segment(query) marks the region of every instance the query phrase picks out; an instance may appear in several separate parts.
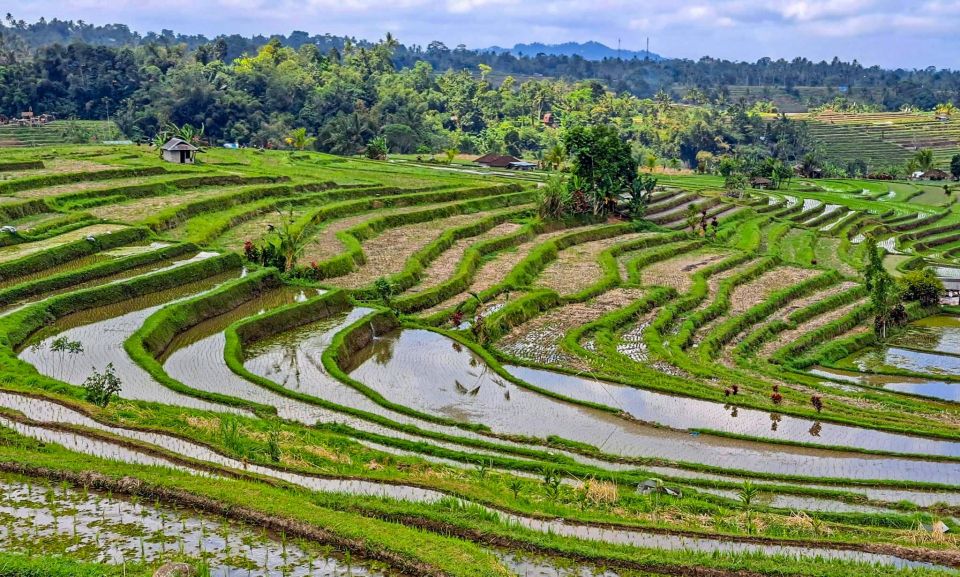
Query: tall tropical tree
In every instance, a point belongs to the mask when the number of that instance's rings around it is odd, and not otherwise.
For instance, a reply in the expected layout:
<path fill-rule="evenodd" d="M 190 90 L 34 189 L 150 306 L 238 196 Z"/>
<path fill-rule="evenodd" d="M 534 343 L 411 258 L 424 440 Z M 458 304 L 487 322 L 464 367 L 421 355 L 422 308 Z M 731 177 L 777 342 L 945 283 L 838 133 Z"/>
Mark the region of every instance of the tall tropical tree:
<path fill-rule="evenodd" d="M 307 148 L 312 146 L 317 141 L 315 137 L 308 136 L 306 128 L 300 128 L 294 129 L 286 139 L 286 143 L 299 151 L 302 151 Z"/>
<path fill-rule="evenodd" d="M 930 170 L 933 165 L 934 160 L 933 151 L 928 148 L 917 150 L 914 156 L 917 166 L 920 170 L 925 171 Z"/>

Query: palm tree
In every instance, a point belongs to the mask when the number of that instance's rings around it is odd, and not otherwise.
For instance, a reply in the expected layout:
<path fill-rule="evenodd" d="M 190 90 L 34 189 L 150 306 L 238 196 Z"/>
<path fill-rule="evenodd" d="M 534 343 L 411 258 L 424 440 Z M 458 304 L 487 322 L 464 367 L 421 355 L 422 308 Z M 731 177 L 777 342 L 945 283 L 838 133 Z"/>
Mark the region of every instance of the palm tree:
<path fill-rule="evenodd" d="M 914 158 L 919 169 L 923 171 L 929 170 L 932 166 L 934 161 L 933 153 L 932 149 L 920 149 L 915 153 Z"/>
<path fill-rule="evenodd" d="M 956 110 L 955 105 L 951 102 L 937 104 L 934 111 L 937 116 L 942 116 L 947 118 L 951 117 Z"/>
<path fill-rule="evenodd" d="M 551 147 L 544 156 L 544 160 L 545 164 L 555 170 L 559 170 L 567 157 L 566 151 L 562 144 L 558 143 Z"/>
<path fill-rule="evenodd" d="M 316 138 L 307 136 L 306 128 L 297 128 L 286 138 L 286 143 L 300 151 L 302 151 L 306 148 L 312 146 L 316 140 Z"/>

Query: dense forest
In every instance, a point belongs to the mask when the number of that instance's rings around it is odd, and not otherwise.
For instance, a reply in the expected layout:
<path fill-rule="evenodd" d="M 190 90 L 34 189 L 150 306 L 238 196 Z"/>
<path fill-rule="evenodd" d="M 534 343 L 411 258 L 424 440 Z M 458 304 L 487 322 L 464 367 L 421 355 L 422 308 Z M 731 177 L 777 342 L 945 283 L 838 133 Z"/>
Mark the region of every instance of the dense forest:
<path fill-rule="evenodd" d="M 710 60 L 619 60 L 587 61 L 579 57 L 482 53 L 435 42 L 426 47 L 403 45 L 389 35 L 378 43 L 296 32 L 284 37 L 262 38 L 181 36 L 169 31 L 141 36 L 122 25 L 97 26 L 81 22 L 55 20 L 27 23 L 8 16 L 0 32 L 0 114 L 12 115 L 29 109 L 63 118 L 112 119 L 134 140 L 149 140 L 171 125 L 201 127 L 208 141 L 267 147 L 287 147 L 293 132 L 319 150 L 342 154 L 360 153 L 375 141 L 389 152 L 429 154 L 447 151 L 471 153 L 502 152 L 548 161 L 571 128 L 608 123 L 616 128 L 642 164 L 717 168 L 722 157 L 733 158 L 740 164 L 758 165 L 773 159 L 795 163 L 816 153 L 805 123 L 760 115 L 773 110 L 770 103 L 727 97 L 726 86 L 734 83 L 795 84 L 880 83 L 905 99 L 913 87 L 927 95 L 957 92 L 960 74 L 954 72 L 865 70 L 856 63 L 761 60 L 752 64 Z M 926 96 L 909 99 L 912 105 L 927 107 Z M 678 95 L 676 84 L 691 86 Z M 854 102 L 854 92 L 848 92 L 847 102 Z"/>
<path fill-rule="evenodd" d="M 734 62 L 706 57 L 697 60 L 677 59 L 608 59 L 593 61 L 576 56 L 534 54 L 519 56 L 503 51 L 476 51 L 461 45 L 450 48 L 438 41 L 425 46 L 396 44 L 392 58 L 398 68 L 412 67 L 416 62 L 426 61 L 436 70 L 475 70 L 482 63 L 501 73 L 518 77 L 543 76 L 575 80 L 596 79 L 618 92 L 628 92 L 641 98 L 651 97 L 662 89 L 679 101 L 693 87 L 714 100 L 724 98 L 728 86 L 779 87 L 799 97 L 798 87 L 819 87 L 831 89 L 821 97 L 830 101 L 835 93 L 842 93 L 885 110 L 897 110 L 906 105 L 929 110 L 940 102 L 960 99 L 960 72 L 930 68 L 919 70 L 890 70 L 837 60 L 816 62 L 800 57 L 791 60 L 762 58 L 754 62 Z M 27 53 L 46 46 L 79 42 L 96 46 L 131 47 L 149 44 L 184 45 L 191 51 L 212 43 L 204 36 L 178 34 L 170 30 L 142 35 L 121 24 L 100 25 L 54 19 L 28 23 L 7 14 L 6 23 L 0 23 L 0 57 L 8 57 L 11 52 Z M 372 43 L 357 39 L 295 31 L 288 35 L 246 37 L 238 35 L 225 35 L 215 38 L 225 61 L 229 62 L 245 54 L 253 54 L 273 39 L 296 50 L 306 44 L 314 45 L 322 54 L 350 45 L 371 48 Z"/>

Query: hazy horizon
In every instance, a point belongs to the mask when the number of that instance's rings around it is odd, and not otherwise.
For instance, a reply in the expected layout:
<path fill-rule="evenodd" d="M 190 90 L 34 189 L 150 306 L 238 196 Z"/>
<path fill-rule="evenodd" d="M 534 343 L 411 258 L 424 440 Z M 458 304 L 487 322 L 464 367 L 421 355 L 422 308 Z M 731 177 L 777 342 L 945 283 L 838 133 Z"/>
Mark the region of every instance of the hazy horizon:
<path fill-rule="evenodd" d="M 333 34 L 375 40 L 390 32 L 405 44 L 425 44 L 438 39 L 452 48 L 461 43 L 472 49 L 540 42 L 551 44 L 594 41 L 616 48 L 618 41 L 625 50 L 644 50 L 649 36 L 651 51 L 669 58 L 697 59 L 703 56 L 751 62 L 764 57 L 791 59 L 801 56 L 817 62 L 834 58 L 887 68 L 957 68 L 950 56 L 954 24 L 960 17 L 960 0 L 924 0 L 912 6 L 891 0 L 859 0 L 785 1 L 727 0 L 686 4 L 654 0 L 641 7 L 622 0 L 539 2 L 514 3 L 503 0 L 399 0 L 389 5 L 361 0 L 278 0 L 174 0 L 156 5 L 120 0 L 105 4 L 88 0 L 23 0 L 2 10 L 32 23 L 41 17 L 80 20 L 97 24 L 122 23 L 141 33 L 169 29 L 179 33 L 212 36 L 221 34 L 270 35 L 302 30 L 312 34 Z"/>

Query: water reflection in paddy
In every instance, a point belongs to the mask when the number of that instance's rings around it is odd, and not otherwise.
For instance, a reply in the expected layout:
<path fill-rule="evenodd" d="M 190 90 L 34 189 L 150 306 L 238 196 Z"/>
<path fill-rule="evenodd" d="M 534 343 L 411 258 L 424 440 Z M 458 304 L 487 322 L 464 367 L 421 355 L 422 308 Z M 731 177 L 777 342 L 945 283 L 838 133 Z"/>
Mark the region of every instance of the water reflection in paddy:
<path fill-rule="evenodd" d="M 960 464 L 837 453 L 828 451 L 690 435 L 686 433 L 637 424 L 608 413 L 552 399 L 514 385 L 490 372 L 481 359 L 455 342 L 439 334 L 422 330 L 407 330 L 384 336 L 357 356 L 351 376 L 370 387 L 391 401 L 426 412 L 485 424 L 498 433 L 527 435 L 543 438 L 554 436 L 592 445 L 608 453 L 634 457 L 659 457 L 726 468 L 806 476 L 911 480 L 948 483 L 960 478 Z M 686 412 L 690 399 L 669 397 L 676 403 L 672 409 L 679 414 Z"/>
<path fill-rule="evenodd" d="M 339 405 L 386 417 L 396 423 L 415 426 L 424 431 L 440 432 L 457 437 L 473 439 L 504 446 L 519 447 L 523 444 L 502 440 L 495 440 L 483 435 L 450 426 L 437 424 L 384 408 L 354 388 L 330 376 L 322 364 L 322 355 L 336 334 L 359 319 L 371 313 L 371 309 L 355 308 L 349 312 L 309 324 L 251 344 L 246 350 L 244 364 L 246 369 L 293 391 L 335 403 Z M 423 438 L 344 414 L 327 411 L 324 420 L 328 422 L 341 422 L 358 429 L 394 438 L 423 442 Z M 464 446 L 432 439 L 430 444 L 457 451 L 468 451 L 475 454 L 496 455 L 496 451 Z M 582 463 L 614 470 L 628 469 L 633 467 L 593 459 L 577 455 L 567 455 Z"/>
<path fill-rule="evenodd" d="M 951 382 L 899 376 L 855 372 L 825 367 L 816 367 L 807 371 L 812 374 L 867 386 L 873 386 L 905 393 L 951 401 L 960 402 L 960 382 Z"/>
<path fill-rule="evenodd" d="M 804 419 L 741 408 L 690 398 L 672 396 L 589 378 L 518 366 L 506 366 L 509 372 L 520 379 L 558 394 L 581 401 L 603 404 L 620 409 L 637 419 L 681 429 L 709 429 L 750 436 L 803 442 L 831 446 L 841 446 L 915 454 L 960 455 L 960 443 L 907 436 L 826 423 L 817 423 Z"/>
<path fill-rule="evenodd" d="M 266 405 L 276 407 L 279 417 L 312 425 L 319 421 L 329 419 L 328 410 L 285 397 L 253 383 L 236 374 L 227 366 L 223 356 L 226 339 L 223 331 L 233 322 L 281 306 L 308 298 L 304 290 L 297 287 L 281 287 L 266 292 L 221 315 L 211 318 L 180 334 L 173 340 L 162 360 L 164 369 L 171 377 L 196 389 L 223 394 Z"/>
<path fill-rule="evenodd" d="M 62 487 L 49 487 L 14 481 L 2 481 L 0 485 L 0 515 L 6 522 L 0 529 L 0 546 L 3 550 L 46 555 L 64 555 L 90 562 L 117 564 L 135 562 L 160 563 L 175 558 L 202 558 L 209 567 L 211 576 L 279 577 L 334 576 L 381 576 L 389 574 L 382 569 L 369 563 L 342 560 L 308 541 L 288 542 L 264 531 L 190 510 L 151 504 Z"/>
<path fill-rule="evenodd" d="M 107 431 L 125 437 L 152 443 L 178 454 L 224 466 L 281 479 L 316 491 L 401 499 L 423 503 L 436 503 L 446 498 L 443 494 L 429 489 L 359 480 L 314 477 L 237 461 L 219 454 L 206 447 L 185 440 L 154 432 L 131 430 L 100 424 L 73 410 L 41 399 L 31 399 L 8 393 L 0 393 L 0 405 L 19 408 L 30 418 L 36 420 L 47 418 Z M 793 557 L 815 557 L 885 564 L 899 567 L 925 565 L 894 556 L 825 548 L 758 544 L 706 537 L 686 537 L 629 528 L 604 528 L 564 522 L 560 519 L 541 520 L 483 508 L 487 513 L 498 516 L 501 521 L 538 532 L 589 540 L 660 549 L 745 554 L 760 553 Z M 76 452 L 145 465 L 171 466 L 196 474 L 201 473 L 196 469 L 172 464 L 168 461 L 113 442 L 91 439 L 72 433 L 17 423 L 0 416 L 0 424 L 8 426 L 23 435 L 52 443 L 58 443 Z"/>
<path fill-rule="evenodd" d="M 894 346 L 869 347 L 842 360 L 837 364 L 842 367 L 851 367 L 861 371 L 869 371 L 899 369 L 928 374 L 960 376 L 960 356 L 954 356 L 932 352 L 925 352 L 901 348 Z"/>
<path fill-rule="evenodd" d="M 933 315 L 908 324 L 903 331 L 890 340 L 890 344 L 897 346 L 904 346 L 946 353 L 960 353 L 960 317 L 945 315 Z"/>
<path fill-rule="evenodd" d="M 63 317 L 34 337 L 29 346 L 19 353 L 20 359 L 33 365 L 44 375 L 77 385 L 82 384 L 94 369 L 101 371 L 110 363 L 122 382 L 121 397 L 132 399 L 158 402 L 192 408 L 236 412 L 240 411 L 175 392 L 159 383 L 125 353 L 123 344 L 143 323 L 153 313 L 172 302 L 192 297 L 212 289 L 224 282 L 236 277 L 236 273 L 231 272 L 102 307 L 85 310 Z M 78 353 L 60 352 L 53 350 L 52 342 L 61 337 L 81 343 L 82 351 Z"/>

